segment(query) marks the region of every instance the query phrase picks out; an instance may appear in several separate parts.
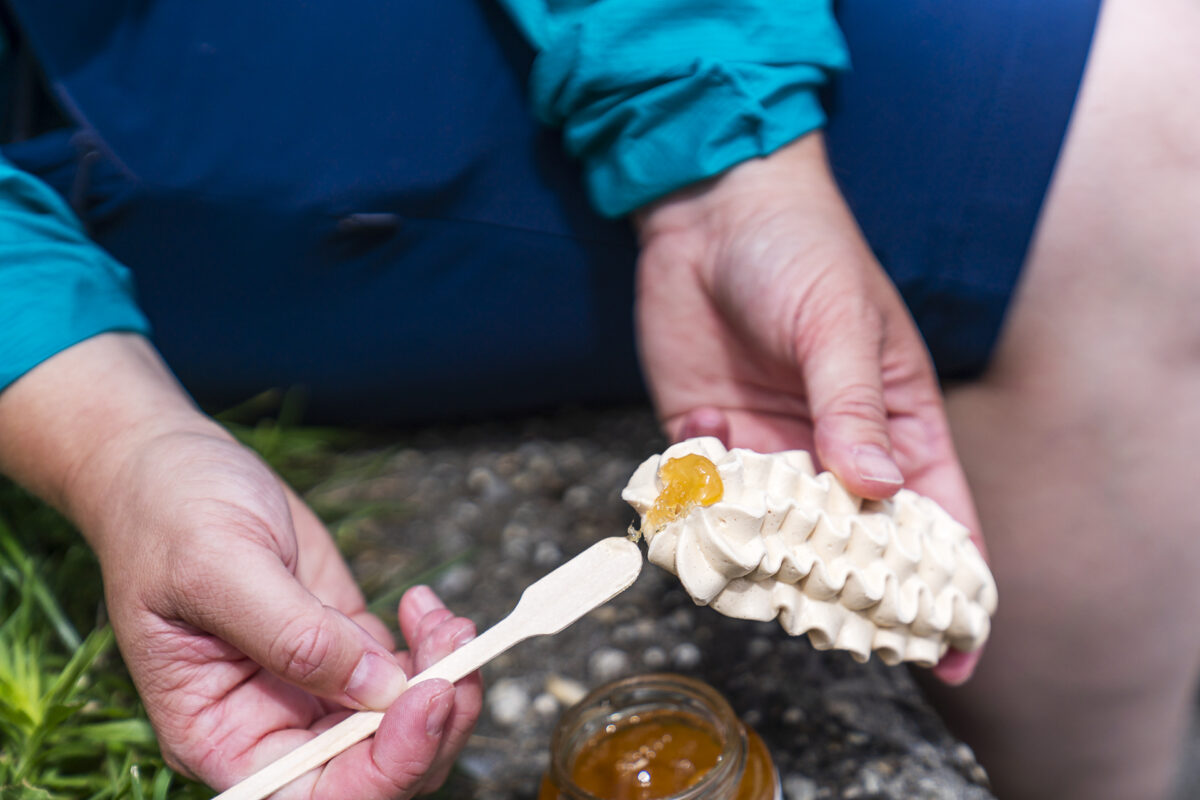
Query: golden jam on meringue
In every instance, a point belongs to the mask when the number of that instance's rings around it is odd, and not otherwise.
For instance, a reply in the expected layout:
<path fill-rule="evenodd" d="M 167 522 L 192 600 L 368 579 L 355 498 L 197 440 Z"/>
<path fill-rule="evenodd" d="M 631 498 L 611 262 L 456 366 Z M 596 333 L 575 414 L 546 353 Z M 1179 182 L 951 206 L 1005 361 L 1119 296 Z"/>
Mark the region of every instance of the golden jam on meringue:
<path fill-rule="evenodd" d="M 691 453 L 666 460 L 659 467 L 657 477 L 662 487 L 652 507 L 644 515 L 640 532 L 652 534 L 671 522 L 685 515 L 696 506 L 709 506 L 721 500 L 725 491 L 716 464 L 705 456 L 695 453 Z"/>

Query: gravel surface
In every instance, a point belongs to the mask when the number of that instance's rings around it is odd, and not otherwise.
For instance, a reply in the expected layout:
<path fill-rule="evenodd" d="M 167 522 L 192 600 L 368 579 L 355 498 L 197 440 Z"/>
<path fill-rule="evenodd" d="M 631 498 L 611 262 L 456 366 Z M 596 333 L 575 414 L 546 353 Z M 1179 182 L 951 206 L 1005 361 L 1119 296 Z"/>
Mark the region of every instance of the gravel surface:
<path fill-rule="evenodd" d="M 744 720 L 760 732 L 777 762 L 786 800 L 833 798 L 984 800 L 993 796 L 970 749 L 950 735 L 903 668 L 888 668 L 875 659 L 862 666 L 844 654 L 814 651 L 805 639 L 787 637 L 777 624 L 731 620 L 692 603 L 673 576 L 648 563 L 633 588 L 556 636 L 525 641 L 484 669 L 487 692 L 481 721 L 445 792 L 453 798 L 533 798 L 547 764 L 549 735 L 562 709 L 585 691 L 611 679 L 638 673 L 672 670 L 704 679 L 724 693 Z M 436 428 L 398 434 L 400 445 L 371 475 L 328 493 L 338 502 L 400 501 L 400 513 L 352 529 L 352 566 L 373 597 L 413 578 L 431 583 L 451 608 L 484 629 L 509 613 L 524 587 L 600 538 L 622 534 L 636 517 L 618 494 L 639 461 L 666 446 L 644 408 L 600 412 L 580 412 L 494 424 Z"/>

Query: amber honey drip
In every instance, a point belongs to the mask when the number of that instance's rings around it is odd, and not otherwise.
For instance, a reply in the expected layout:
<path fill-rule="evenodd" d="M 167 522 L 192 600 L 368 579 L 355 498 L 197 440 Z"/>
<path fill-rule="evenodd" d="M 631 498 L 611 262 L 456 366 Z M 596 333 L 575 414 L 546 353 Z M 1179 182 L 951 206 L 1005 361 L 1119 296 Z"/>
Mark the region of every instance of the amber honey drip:
<path fill-rule="evenodd" d="M 723 495 L 723 485 L 717 467 L 710 459 L 698 454 L 690 454 L 670 459 L 661 464 L 658 471 L 658 478 L 663 487 L 650 510 L 645 515 L 642 522 L 642 533 L 653 533 L 672 521 L 686 514 L 695 506 L 708 506 L 720 500 Z"/>

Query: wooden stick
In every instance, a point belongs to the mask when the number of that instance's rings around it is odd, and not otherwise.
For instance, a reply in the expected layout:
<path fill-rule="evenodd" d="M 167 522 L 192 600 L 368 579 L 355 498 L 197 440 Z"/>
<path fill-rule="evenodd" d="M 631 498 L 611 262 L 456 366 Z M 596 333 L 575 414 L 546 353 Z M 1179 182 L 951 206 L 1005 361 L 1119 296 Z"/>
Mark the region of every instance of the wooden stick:
<path fill-rule="evenodd" d="M 485 632 L 411 679 L 409 686 L 435 677 L 455 683 L 527 637 L 557 633 L 590 611 L 611 599 L 631 585 L 639 574 L 643 563 L 641 552 L 637 545 L 624 537 L 612 537 L 600 541 L 526 588 L 513 611 Z M 213 800 L 260 800 L 374 733 L 382 722 L 383 712 L 356 713 L 217 796 Z"/>

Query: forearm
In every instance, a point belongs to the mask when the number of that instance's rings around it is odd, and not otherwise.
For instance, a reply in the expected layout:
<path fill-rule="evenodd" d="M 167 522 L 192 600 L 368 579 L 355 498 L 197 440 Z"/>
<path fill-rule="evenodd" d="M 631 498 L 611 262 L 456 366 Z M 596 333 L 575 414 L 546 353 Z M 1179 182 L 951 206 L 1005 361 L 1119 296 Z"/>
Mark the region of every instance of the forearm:
<path fill-rule="evenodd" d="M 90 524 L 104 503 L 122 459 L 147 440 L 170 431 L 192 430 L 214 433 L 222 429 L 198 411 L 147 340 L 136 334 L 108 333 L 92 337 L 61 352 L 38 365 L 0 393 L 0 470 L 63 512 L 88 534 L 99 527 Z"/>

